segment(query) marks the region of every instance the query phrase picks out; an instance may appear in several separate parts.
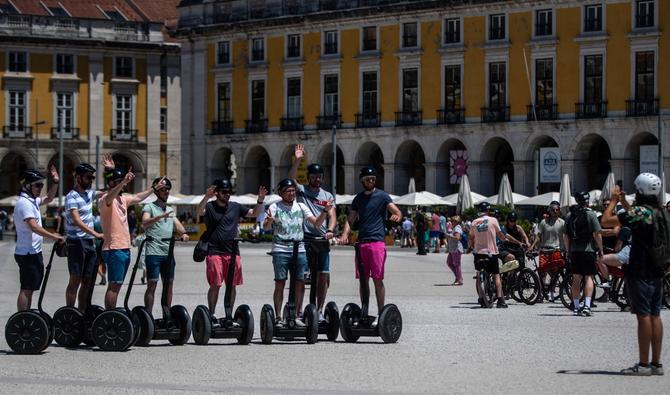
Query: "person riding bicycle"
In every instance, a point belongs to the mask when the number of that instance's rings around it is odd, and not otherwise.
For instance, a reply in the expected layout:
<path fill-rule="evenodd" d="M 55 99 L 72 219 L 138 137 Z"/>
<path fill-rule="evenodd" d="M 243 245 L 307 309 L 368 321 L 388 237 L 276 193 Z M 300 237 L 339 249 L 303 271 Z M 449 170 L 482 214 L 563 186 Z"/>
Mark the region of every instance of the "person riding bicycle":
<path fill-rule="evenodd" d="M 472 222 L 468 242 L 469 250 L 474 250 L 474 256 L 475 270 L 479 271 L 483 270 L 494 277 L 496 289 L 497 303 L 497 308 L 507 308 L 503 295 L 502 284 L 499 272 L 498 257 L 499 252 L 496 242 L 496 236 L 501 240 L 507 239 L 500 229 L 497 219 L 490 215 L 490 204 L 486 202 L 481 202 L 478 207 L 480 216 Z M 479 295 L 479 302 L 482 307 L 487 307 L 483 299 L 486 295 Z M 478 294 L 481 286 L 479 276 L 477 276 L 476 283 Z"/>
<path fill-rule="evenodd" d="M 502 248 L 509 253 L 511 253 L 519 263 L 520 267 L 525 266 L 525 250 L 528 248 L 529 242 L 526 234 L 521 226 L 517 224 L 517 213 L 514 211 L 510 211 L 507 216 L 507 220 L 501 230 L 506 235 L 506 239 L 502 243 Z"/>
<path fill-rule="evenodd" d="M 556 201 L 552 201 L 548 208 L 548 212 L 549 216 L 541 221 L 537 227 L 535 235 L 535 239 L 531 247 L 531 250 L 539 249 L 539 265 L 538 269 L 541 281 L 546 284 L 547 277 L 549 277 L 550 272 L 559 268 L 565 265 L 565 261 L 561 253 L 561 246 L 563 242 L 563 235 L 565 232 L 565 221 L 560 216 L 560 204 Z M 553 302 L 555 297 L 553 288 L 549 290 L 549 301 Z"/>

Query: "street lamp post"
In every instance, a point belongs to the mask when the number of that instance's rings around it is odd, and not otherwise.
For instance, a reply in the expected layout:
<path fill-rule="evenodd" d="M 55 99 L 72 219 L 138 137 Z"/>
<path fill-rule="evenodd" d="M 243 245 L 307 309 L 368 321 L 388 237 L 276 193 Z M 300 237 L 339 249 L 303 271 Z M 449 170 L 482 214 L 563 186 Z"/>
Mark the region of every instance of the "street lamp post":
<path fill-rule="evenodd" d="M 336 123 L 333 123 L 331 137 L 332 149 L 333 155 L 331 175 L 332 179 L 332 187 L 333 195 L 337 195 L 337 154 L 336 137 L 336 133 L 337 127 Z"/>

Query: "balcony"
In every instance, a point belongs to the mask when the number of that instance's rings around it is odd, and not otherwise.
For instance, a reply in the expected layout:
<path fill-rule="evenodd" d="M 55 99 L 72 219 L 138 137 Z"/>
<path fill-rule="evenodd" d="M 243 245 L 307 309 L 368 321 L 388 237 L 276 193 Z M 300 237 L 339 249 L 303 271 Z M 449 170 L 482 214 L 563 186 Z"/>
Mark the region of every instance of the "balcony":
<path fill-rule="evenodd" d="M 355 114 L 355 128 L 370 128 L 377 127 L 381 126 L 381 115 L 380 111 L 375 113 L 359 113 Z"/>
<path fill-rule="evenodd" d="M 548 36 L 552 35 L 552 24 L 550 23 L 539 23 L 535 25 L 535 35 L 538 36 Z"/>
<path fill-rule="evenodd" d="M 233 134 L 234 130 L 233 125 L 233 119 L 225 119 L 218 121 L 212 121 L 211 126 L 211 135 L 222 135 Z"/>
<path fill-rule="evenodd" d="M 138 23 L 130 22 L 115 22 L 114 28 L 115 38 L 120 40 L 129 41 L 149 41 L 149 37 L 148 33 L 145 29 L 145 27 Z"/>
<path fill-rule="evenodd" d="M 3 138 L 27 139 L 32 138 L 32 127 L 21 125 L 8 125 L 3 127 Z"/>
<path fill-rule="evenodd" d="M 324 45 L 324 55 L 333 55 L 338 53 L 337 42 L 326 42 Z"/>
<path fill-rule="evenodd" d="M 268 128 L 268 118 L 260 118 L 258 119 L 251 119 L 245 120 L 245 133 L 260 133 L 267 132 Z"/>
<path fill-rule="evenodd" d="M 481 107 L 481 123 L 507 122 L 511 121 L 510 120 L 510 106 L 504 106 L 502 107 Z"/>
<path fill-rule="evenodd" d="M 584 20 L 584 31 L 587 32 L 598 32 L 602 31 L 602 20 L 600 19 L 588 19 Z"/>
<path fill-rule="evenodd" d="M 626 117 L 647 116 L 655 116 L 659 114 L 659 98 L 651 100 L 626 100 Z"/>
<path fill-rule="evenodd" d="M 493 27 L 495 28 L 490 28 L 489 33 L 489 40 L 493 41 L 494 40 L 501 40 L 505 39 L 505 28 L 503 27 Z"/>
<path fill-rule="evenodd" d="M 282 117 L 280 120 L 281 124 L 280 127 L 281 131 L 300 131 L 304 130 L 304 119 L 301 115 L 300 117 Z"/>
<path fill-rule="evenodd" d="M 138 129 L 129 129 L 123 128 L 125 129 L 111 129 L 110 133 L 110 137 L 111 141 L 138 142 Z"/>
<path fill-rule="evenodd" d="M 252 54 L 251 61 L 254 62 L 263 62 L 265 59 L 265 54 L 263 49 L 254 49 L 253 51 L 252 49 Z"/>
<path fill-rule="evenodd" d="M 600 101 L 602 102 L 582 103 L 575 103 L 575 119 L 582 119 L 607 118 L 607 101 Z"/>
<path fill-rule="evenodd" d="M 445 38 L 444 36 L 445 44 L 451 44 L 460 43 L 460 31 L 454 30 L 449 30 L 445 32 Z"/>
<path fill-rule="evenodd" d="M 638 14 L 636 18 L 636 28 L 644 28 L 653 27 L 654 25 L 654 15 L 652 14 Z"/>
<path fill-rule="evenodd" d="M 443 109 L 437 110 L 437 124 L 460 124 L 465 122 L 464 111 L 466 110 L 462 108 L 451 108 L 449 109 Z"/>
<path fill-rule="evenodd" d="M 66 127 L 60 127 L 62 128 L 55 127 L 51 127 L 51 139 L 59 139 L 62 133 L 63 140 L 79 140 L 80 128 Z"/>
<path fill-rule="evenodd" d="M 557 120 L 558 116 L 557 103 L 544 104 L 527 105 L 527 121 L 538 121 Z"/>
<path fill-rule="evenodd" d="M 415 126 L 422 125 L 422 111 L 402 111 L 400 112 L 395 112 L 395 126 Z"/>
<path fill-rule="evenodd" d="M 331 129 L 333 126 L 338 127 L 341 125 L 341 114 L 337 114 L 329 115 L 323 115 L 317 116 L 317 129 L 321 130 L 326 129 Z"/>

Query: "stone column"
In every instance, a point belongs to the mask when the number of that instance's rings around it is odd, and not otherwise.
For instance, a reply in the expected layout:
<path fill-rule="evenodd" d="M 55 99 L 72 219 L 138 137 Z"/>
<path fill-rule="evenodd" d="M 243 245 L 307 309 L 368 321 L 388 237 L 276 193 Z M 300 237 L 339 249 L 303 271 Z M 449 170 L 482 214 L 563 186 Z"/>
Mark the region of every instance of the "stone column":
<path fill-rule="evenodd" d="M 103 84 L 104 80 L 103 57 L 101 53 L 91 53 L 89 57 L 89 122 L 88 127 L 89 143 L 90 161 L 96 169 L 101 169 L 103 164 L 95 158 L 96 146 L 96 139 L 99 139 L 99 147 L 100 159 L 103 154 L 103 140 L 104 133 L 103 129 L 104 109 L 103 99 L 104 95 Z M 98 187 L 103 188 L 104 180 L 98 180 Z"/>
<path fill-rule="evenodd" d="M 160 125 L 160 55 L 154 54 L 149 54 L 146 59 L 147 63 L 147 119 L 146 132 L 147 146 L 146 157 L 147 159 L 145 176 L 148 183 L 160 175 L 160 140 L 161 136 Z"/>
<path fill-rule="evenodd" d="M 193 161 L 194 150 L 192 138 L 194 138 L 193 129 L 193 113 L 192 98 L 194 89 L 193 80 L 193 45 L 187 41 L 182 44 L 181 57 L 181 75 L 184 83 L 181 90 L 181 107 L 185 110 L 181 112 L 180 124 L 181 124 L 180 136 L 181 144 L 181 157 L 182 161 L 180 174 L 181 188 L 181 192 L 187 194 L 193 194 L 200 191 L 195 191 L 193 184 L 194 160 Z M 170 106 L 169 100 L 167 105 Z"/>
<path fill-rule="evenodd" d="M 354 194 L 358 192 L 359 187 L 357 170 L 359 166 L 355 165 L 343 165 L 344 173 L 344 188 L 345 194 Z"/>
<path fill-rule="evenodd" d="M 515 161 L 512 163 L 514 170 L 514 185 L 512 185 L 513 192 L 531 196 L 535 196 L 534 186 L 533 161 Z"/>
<path fill-rule="evenodd" d="M 384 185 L 383 189 L 390 194 L 395 194 L 394 182 L 395 178 L 394 179 L 395 173 L 395 163 L 383 163 L 384 173 Z"/>
<path fill-rule="evenodd" d="M 437 176 L 437 168 L 439 164 L 434 162 L 432 163 L 424 163 L 425 175 L 425 190 L 434 193 L 438 194 L 438 190 L 437 183 L 438 183 Z"/>
<path fill-rule="evenodd" d="M 181 173 L 183 165 L 182 158 L 182 126 L 181 122 L 182 112 L 182 105 L 181 101 L 182 91 L 179 60 L 178 54 L 167 55 L 167 132 L 168 136 L 167 143 L 167 170 L 168 176 L 172 181 L 174 191 L 182 191 L 183 174 Z M 208 184 L 212 180 L 207 180 Z"/>

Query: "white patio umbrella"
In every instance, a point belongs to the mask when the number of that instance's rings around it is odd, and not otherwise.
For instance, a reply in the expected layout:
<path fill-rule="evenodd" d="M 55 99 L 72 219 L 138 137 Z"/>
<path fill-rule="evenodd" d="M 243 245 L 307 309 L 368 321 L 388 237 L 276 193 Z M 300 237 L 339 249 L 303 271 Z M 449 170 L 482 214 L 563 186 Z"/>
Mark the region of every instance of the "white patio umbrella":
<path fill-rule="evenodd" d="M 594 189 L 589 191 L 590 198 L 589 200 L 589 204 L 590 206 L 594 206 L 601 202 L 601 195 L 602 191 L 598 189 Z"/>
<path fill-rule="evenodd" d="M 469 179 L 467 175 L 463 175 L 461 178 L 459 187 L 458 196 L 456 207 L 457 214 L 461 215 L 464 210 L 474 207 L 474 204 L 469 183 Z"/>
<path fill-rule="evenodd" d="M 428 206 L 445 205 L 444 200 L 439 196 L 432 193 L 426 191 L 418 192 L 409 193 L 392 200 L 396 205 L 409 206 Z"/>
<path fill-rule="evenodd" d="M 188 195 L 180 199 L 171 204 L 180 205 L 198 205 L 204 197 L 205 195 L 203 194 L 201 195 Z M 213 198 L 208 201 L 210 201 L 214 200 L 214 198 Z"/>
<path fill-rule="evenodd" d="M 517 205 L 519 201 L 523 200 L 528 199 L 528 196 L 512 192 L 512 196 L 514 204 Z M 491 204 L 498 204 L 499 194 L 497 194 L 489 197 L 483 200 Z"/>
<path fill-rule="evenodd" d="M 454 208 L 457 204 L 458 198 L 458 193 L 454 193 L 446 196 L 442 198 L 446 203 L 444 203 L 448 206 L 454 206 Z M 483 195 L 471 191 L 471 195 L 473 200 L 473 204 L 477 204 L 483 201 L 487 200 L 487 197 Z M 497 199 L 497 195 L 494 195 L 496 198 Z"/>
<path fill-rule="evenodd" d="M 527 198 L 516 202 L 515 204 L 519 206 L 547 206 L 553 201 L 560 201 L 560 196 L 559 192 L 548 192 L 543 194 Z M 570 205 L 576 204 L 574 198 L 570 197 Z"/>
<path fill-rule="evenodd" d="M 574 199 L 572 199 L 570 179 L 568 174 L 564 174 L 560 185 L 559 196 L 559 201 L 561 208 L 561 212 L 565 215 L 569 210 L 570 205 L 574 203 Z"/>
<path fill-rule="evenodd" d="M 502 177 L 498 193 L 498 198 L 496 204 L 508 206 L 512 209 L 514 209 L 514 200 L 511 185 L 507 173 L 504 173 Z"/>
<path fill-rule="evenodd" d="M 170 194 L 167 201 L 167 204 L 172 205 L 177 204 L 178 201 L 187 197 L 186 195 L 182 195 L 177 193 L 173 194 Z M 152 194 L 140 203 L 141 204 L 146 204 L 154 202 L 157 198 L 155 194 Z"/>
<path fill-rule="evenodd" d="M 613 172 L 609 172 L 607 176 L 598 200 L 602 202 L 602 201 L 611 199 L 611 192 L 612 190 L 615 186 L 615 178 Z"/>
<path fill-rule="evenodd" d="M 335 196 L 336 202 L 335 200 L 336 205 L 347 205 L 351 204 L 355 196 L 356 195 L 342 194 L 338 194 Z"/>
<path fill-rule="evenodd" d="M 15 206 L 17 201 L 18 201 L 19 197 L 18 195 L 12 195 L 14 196 L 10 196 L 0 199 L 0 206 Z"/>

